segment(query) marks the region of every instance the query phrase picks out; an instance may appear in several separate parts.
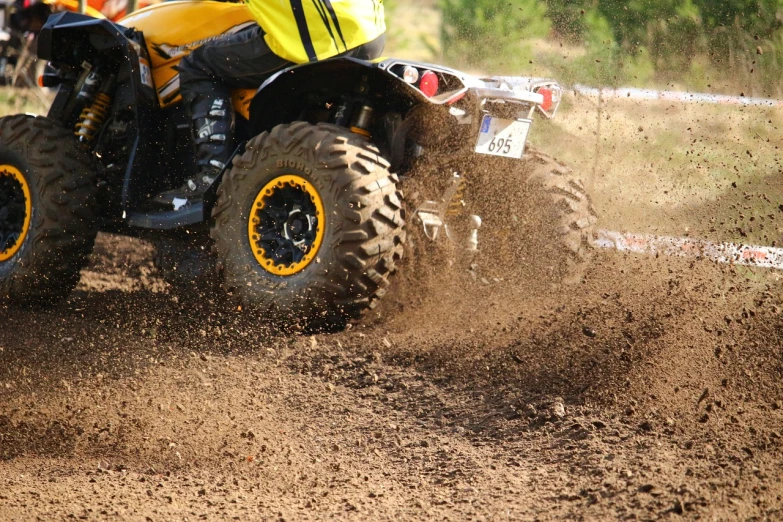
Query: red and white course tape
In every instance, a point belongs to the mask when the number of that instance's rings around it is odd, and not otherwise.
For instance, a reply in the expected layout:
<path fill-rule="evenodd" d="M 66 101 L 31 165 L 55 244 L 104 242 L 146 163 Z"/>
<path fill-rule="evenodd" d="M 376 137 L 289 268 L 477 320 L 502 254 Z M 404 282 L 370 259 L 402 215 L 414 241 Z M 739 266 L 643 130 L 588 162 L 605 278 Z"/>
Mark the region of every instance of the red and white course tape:
<path fill-rule="evenodd" d="M 705 103 L 731 105 L 777 107 L 783 106 L 783 101 L 765 98 L 723 95 L 704 93 L 695 93 L 675 91 L 661 91 L 637 88 L 595 88 L 577 84 L 573 86 L 573 91 L 580 95 L 588 97 L 596 97 L 600 96 L 606 99 L 614 98 L 619 99 L 653 100 L 670 101 L 681 103 Z"/>
<path fill-rule="evenodd" d="M 661 254 L 671 256 L 704 258 L 720 263 L 740 265 L 745 265 L 783 270 L 783 248 L 760 246 L 742 245 L 731 243 L 717 243 L 696 239 L 647 235 L 626 233 L 604 230 L 599 230 L 596 245 L 603 248 L 611 248 L 621 251 L 652 255 L 657 255 Z"/>
<path fill-rule="evenodd" d="M 705 258 L 721 263 L 753 266 L 783 270 L 783 248 L 725 243 L 717 243 L 696 239 L 625 233 L 605 230 L 600 230 L 596 246 L 641 254 Z M 573 91 L 581 96 L 612 98 L 671 101 L 683 103 L 705 103 L 733 105 L 777 107 L 783 106 L 783 101 L 774 99 L 669 91 L 662 91 L 634 88 L 596 88 L 579 85 L 573 85 Z"/>

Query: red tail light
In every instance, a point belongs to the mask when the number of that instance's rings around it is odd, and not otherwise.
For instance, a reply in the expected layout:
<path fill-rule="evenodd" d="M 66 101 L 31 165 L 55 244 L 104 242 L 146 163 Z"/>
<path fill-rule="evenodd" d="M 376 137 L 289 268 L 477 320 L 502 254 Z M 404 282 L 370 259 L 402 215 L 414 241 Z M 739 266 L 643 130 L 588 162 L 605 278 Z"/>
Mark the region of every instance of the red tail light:
<path fill-rule="evenodd" d="M 419 88 L 424 95 L 430 98 L 436 95 L 438 91 L 439 87 L 439 80 L 437 74 L 433 72 L 428 70 L 422 74 L 421 79 L 419 84 Z"/>
<path fill-rule="evenodd" d="M 543 102 L 540 107 L 545 111 L 549 111 L 553 105 L 553 94 L 552 90 L 545 88 L 541 88 L 536 91 L 543 96 Z"/>

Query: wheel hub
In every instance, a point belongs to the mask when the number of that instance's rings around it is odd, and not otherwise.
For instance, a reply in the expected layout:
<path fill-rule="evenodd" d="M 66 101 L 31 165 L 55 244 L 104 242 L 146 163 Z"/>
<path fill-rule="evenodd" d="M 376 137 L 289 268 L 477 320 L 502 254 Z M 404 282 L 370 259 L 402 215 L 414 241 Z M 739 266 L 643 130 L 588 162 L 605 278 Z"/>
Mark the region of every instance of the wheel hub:
<path fill-rule="evenodd" d="M 256 260 L 264 269 L 273 274 L 283 276 L 293 275 L 301 271 L 313 261 L 322 242 L 324 233 L 323 219 L 324 215 L 323 204 L 319 195 L 310 182 L 297 175 L 283 175 L 272 180 L 259 191 L 253 203 L 248 224 L 248 236 L 253 254 Z"/>
<path fill-rule="evenodd" d="M 314 235 L 317 223 L 317 219 L 314 215 L 306 214 L 302 209 L 296 208 L 291 211 L 283 229 L 283 236 L 306 253 L 309 250 L 308 239 Z"/>
<path fill-rule="evenodd" d="M 0 262 L 8 260 L 16 254 L 21 247 L 27 235 L 29 228 L 32 208 L 30 190 L 26 180 L 18 169 L 10 165 L 0 165 Z"/>

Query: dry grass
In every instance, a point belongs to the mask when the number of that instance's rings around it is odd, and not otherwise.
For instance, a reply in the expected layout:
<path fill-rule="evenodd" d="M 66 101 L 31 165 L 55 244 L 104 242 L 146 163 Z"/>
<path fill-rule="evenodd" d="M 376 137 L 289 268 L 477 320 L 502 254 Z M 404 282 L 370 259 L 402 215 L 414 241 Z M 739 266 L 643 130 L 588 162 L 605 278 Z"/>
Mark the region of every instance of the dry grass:
<path fill-rule="evenodd" d="M 602 104 L 599 129 L 597 100 L 568 95 L 562 109 L 551 123 L 537 122 L 531 141 L 577 168 L 589 182 L 596 205 L 602 216 L 602 226 L 623 230 L 681 235 L 686 234 L 713 239 L 768 244 L 783 244 L 783 214 L 778 207 L 783 199 L 783 172 L 781 164 L 783 113 L 780 109 L 622 100 L 611 100 Z"/>
<path fill-rule="evenodd" d="M 22 88 L 0 87 L 0 117 L 19 113 L 44 114 L 47 112 L 49 104 L 48 100 L 51 99 L 51 94 L 37 90 Z"/>

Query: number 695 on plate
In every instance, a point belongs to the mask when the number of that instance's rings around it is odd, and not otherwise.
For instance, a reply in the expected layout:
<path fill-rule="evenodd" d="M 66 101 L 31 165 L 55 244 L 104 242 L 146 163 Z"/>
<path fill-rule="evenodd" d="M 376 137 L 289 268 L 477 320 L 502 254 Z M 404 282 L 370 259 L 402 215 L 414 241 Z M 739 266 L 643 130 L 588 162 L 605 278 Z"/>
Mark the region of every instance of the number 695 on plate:
<path fill-rule="evenodd" d="M 484 115 L 475 149 L 477 153 L 513 158 L 522 158 L 531 123 L 530 119 L 505 119 Z"/>

